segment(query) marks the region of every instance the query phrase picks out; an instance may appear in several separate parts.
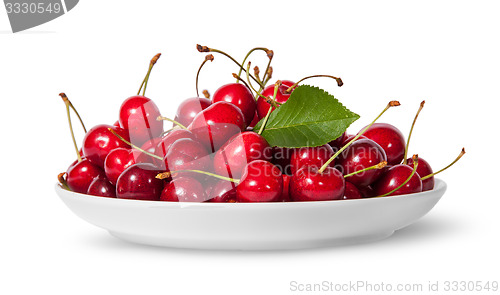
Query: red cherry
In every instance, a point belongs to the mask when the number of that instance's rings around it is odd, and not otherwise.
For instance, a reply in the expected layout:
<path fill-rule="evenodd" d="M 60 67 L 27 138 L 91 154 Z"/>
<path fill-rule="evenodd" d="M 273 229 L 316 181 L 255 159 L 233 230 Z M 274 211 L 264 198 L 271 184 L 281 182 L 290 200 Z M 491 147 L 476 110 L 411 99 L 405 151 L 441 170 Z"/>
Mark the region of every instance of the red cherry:
<path fill-rule="evenodd" d="M 133 150 L 129 149 L 121 148 L 116 148 L 109 153 L 105 160 L 104 165 L 104 170 L 106 174 L 107 178 L 111 184 L 115 185 L 121 173 L 127 168 L 136 163 Z"/>
<path fill-rule="evenodd" d="M 288 80 L 281 80 L 283 86 L 284 85 L 288 87 L 292 87 L 295 83 L 295 82 Z M 296 88 L 298 86 L 295 86 L 292 90 Z"/>
<path fill-rule="evenodd" d="M 218 149 L 234 135 L 245 130 L 246 126 L 243 114 L 239 108 L 230 103 L 220 101 L 215 103 L 195 116 L 188 128 L 200 142 L 206 146 L 209 151 L 214 152 Z"/>
<path fill-rule="evenodd" d="M 66 177 L 67 184 L 71 191 L 86 194 L 90 185 L 94 179 L 100 177 L 105 179 L 105 174 L 103 170 L 99 167 L 93 164 L 87 159 L 83 157 L 82 161 L 73 163 L 67 170 L 67 179 Z"/>
<path fill-rule="evenodd" d="M 197 141 L 187 138 L 182 138 L 174 142 L 170 147 L 164 159 L 165 165 L 169 171 L 186 170 L 197 170 L 206 171 L 213 165 L 208 152 L 204 146 Z M 204 177 L 204 175 L 199 174 L 198 177 Z M 185 176 L 185 173 L 181 174 Z"/>
<path fill-rule="evenodd" d="M 418 160 L 418 164 L 416 172 L 420 175 L 418 176 L 424 177 L 433 173 L 433 171 L 429 163 L 425 160 L 424 159 L 419 157 Z M 434 176 L 433 176 L 426 179 L 422 180 L 422 191 L 428 191 L 433 189 L 435 184 Z M 407 161 L 407 165 L 411 167 L 415 166 L 414 165 L 414 162 L 412 158 L 408 158 Z"/>
<path fill-rule="evenodd" d="M 345 134 L 345 135 L 340 145 L 340 147 L 342 147 L 344 146 L 352 140 L 356 135 L 350 134 Z M 356 140 L 361 139 L 369 139 L 363 135 L 362 135 Z"/>
<path fill-rule="evenodd" d="M 283 181 L 283 190 L 282 194 L 281 201 L 285 202 L 289 202 L 292 201 L 289 191 L 291 176 L 284 174 L 282 175 Z"/>
<path fill-rule="evenodd" d="M 273 156 L 272 163 L 278 167 L 282 172 L 284 174 L 290 175 L 292 174 L 291 169 L 291 160 L 293 153 L 298 149 L 291 148 L 277 147 L 273 147 Z"/>
<path fill-rule="evenodd" d="M 272 156 L 272 149 L 266 140 L 260 135 L 252 131 L 247 131 L 235 135 L 216 152 L 214 159 L 214 165 L 215 173 L 233 178 L 239 178 L 243 173 L 245 166 L 250 162 L 254 160 L 263 160 L 270 161 Z"/>
<path fill-rule="evenodd" d="M 93 180 L 88 189 L 87 194 L 97 196 L 105 197 L 116 198 L 115 188 L 106 178 L 98 177 Z"/>
<path fill-rule="evenodd" d="M 159 200 L 163 187 L 164 181 L 156 178 L 156 176 L 159 172 L 155 165 L 148 163 L 138 163 L 127 168 L 120 176 L 117 181 L 116 188 L 116 194 L 117 198 L 125 199 L 148 200 L 156 201 Z"/>
<path fill-rule="evenodd" d="M 244 84 L 236 83 L 230 83 L 232 84 L 227 84 L 217 89 L 213 95 L 212 100 L 213 103 L 223 101 L 231 103 L 238 107 L 242 112 L 244 116 L 246 125 L 249 125 L 252 121 L 255 114 L 256 108 L 256 103 L 252 93 Z"/>
<path fill-rule="evenodd" d="M 83 152 L 85 157 L 94 164 L 104 169 L 104 162 L 107 155 L 113 150 L 117 148 L 128 148 L 129 146 L 121 140 L 108 129 L 111 128 L 115 132 L 127 140 L 128 140 L 128 136 L 125 130 L 121 128 L 113 127 L 109 125 L 102 124 L 94 127 L 88 131 L 84 138 L 83 145 Z"/>
<path fill-rule="evenodd" d="M 256 160 L 247 164 L 242 177 L 236 189 L 238 202 L 272 202 L 280 200 L 283 189 L 283 183 L 282 174 L 278 168 L 269 162 L 262 160 Z"/>
<path fill-rule="evenodd" d="M 140 148 L 141 150 L 136 149 L 132 149 L 133 156 L 135 160 L 135 163 L 149 163 L 153 164 L 158 167 L 163 167 L 163 161 L 161 161 L 141 151 L 143 150 L 152 154 L 155 154 L 161 157 L 163 157 L 163 155 L 159 155 L 159 153 L 157 150 L 158 146 L 162 140 L 162 138 L 161 137 L 157 137 L 146 141 Z"/>
<path fill-rule="evenodd" d="M 256 111 L 252 120 L 248 126 L 248 127 L 252 128 L 256 126 L 256 125 L 260 120 L 260 119 L 257 112 Z"/>
<path fill-rule="evenodd" d="M 373 185 L 374 191 L 376 196 L 380 196 L 390 192 L 398 187 L 406 181 L 413 171 L 412 167 L 403 164 L 399 164 L 393 166 L 383 173 L 379 178 Z M 422 191 L 422 182 L 420 177 L 418 173 L 415 173 L 409 181 L 401 188 L 391 194 L 392 196 L 397 195 L 416 193 Z"/>
<path fill-rule="evenodd" d="M 346 133 L 344 132 L 336 139 L 330 142 L 329 143 L 333 150 L 338 150 L 345 144 L 343 143 L 346 136 Z"/>
<path fill-rule="evenodd" d="M 304 147 L 296 149 L 294 153 L 292 154 L 290 163 L 292 175 L 301 168 L 307 166 L 320 168 L 324 164 L 334 155 L 334 152 L 330 145 L 326 144 L 325 145 L 314 147 Z M 334 160 L 328 165 L 332 167 L 334 166 Z"/>
<path fill-rule="evenodd" d="M 257 112 L 260 119 L 264 118 L 267 114 L 268 111 L 271 107 L 271 105 L 265 101 L 266 100 L 262 97 L 260 95 L 257 101 Z M 291 86 L 283 85 L 279 86 L 278 91 L 276 97 L 276 102 L 282 104 L 286 102 L 289 98 L 291 94 L 286 92 L 286 90 Z M 262 93 L 263 96 L 266 97 L 273 98 L 275 85 L 274 84 L 266 87 Z"/>
<path fill-rule="evenodd" d="M 405 142 L 404 136 L 399 129 L 394 126 L 390 124 L 384 123 L 375 123 L 362 135 L 374 141 L 378 144 L 383 148 L 385 152 L 387 157 L 387 161 L 389 165 L 395 165 L 401 163 L 404 157 L 405 147 L 406 143 Z M 360 129 L 363 130 L 364 128 Z"/>
<path fill-rule="evenodd" d="M 383 161 L 386 161 L 386 156 L 384 150 L 375 142 L 369 139 L 359 139 L 354 142 L 341 153 L 338 158 L 336 167 L 345 175 L 373 166 Z M 366 186 L 372 183 L 382 174 L 383 170 L 381 169 L 373 169 L 375 170 L 364 171 L 349 177 L 349 182 L 357 186 Z"/>
<path fill-rule="evenodd" d="M 343 198 L 344 200 L 351 199 L 360 199 L 364 196 L 362 194 L 357 187 L 353 184 L 347 181 L 345 183 L 345 190 Z"/>
<path fill-rule="evenodd" d="M 196 140 L 196 139 L 193 134 L 189 131 L 184 129 L 177 129 L 168 133 L 164 136 L 161 139 L 154 153 L 160 157 L 164 157 L 173 143 L 179 139 L 186 138 L 194 140 Z"/>
<path fill-rule="evenodd" d="M 120 108 L 119 119 L 120 124 L 123 128 L 128 130 L 130 141 L 135 145 L 140 146 L 149 139 L 159 137 L 163 132 L 163 120 L 156 120 L 160 115 L 160 111 L 154 102 L 150 98 L 138 95 L 127 98 L 122 104 Z"/>
<path fill-rule="evenodd" d="M 208 178 L 208 176 L 205 180 L 200 182 L 203 186 L 204 187 L 206 196 L 210 197 L 212 191 L 215 186 L 220 179 L 213 177 Z"/>
<path fill-rule="evenodd" d="M 185 126 L 189 125 L 197 114 L 211 105 L 210 99 L 204 98 L 196 97 L 194 98 L 190 98 L 183 101 L 179 106 L 176 114 L 174 120 Z"/>
<path fill-rule="evenodd" d="M 206 199 L 205 195 L 204 190 L 200 182 L 193 178 L 187 177 L 179 177 L 174 179 L 165 186 L 161 193 L 160 199 L 161 201 L 184 202 L 204 202 Z"/>
<path fill-rule="evenodd" d="M 290 182 L 290 194 L 293 201 L 315 201 L 338 200 L 343 199 L 345 188 L 345 181 L 341 172 L 334 168 L 327 166 L 323 173 L 319 173 L 319 167 L 305 166 L 292 175 Z"/>
<path fill-rule="evenodd" d="M 113 127 L 120 128 L 124 128 L 120 125 L 119 121 L 116 121 L 113 125 Z"/>
<path fill-rule="evenodd" d="M 140 148 L 143 150 L 144 150 L 153 154 L 155 154 L 157 148 L 160 143 L 162 142 L 163 138 L 164 137 L 156 137 L 146 141 Z"/>
<path fill-rule="evenodd" d="M 219 203 L 236 202 L 236 184 L 232 182 L 224 180 L 220 180 L 218 181 L 217 181 L 208 195 L 209 197 L 209 201 L 212 202 Z"/>
<path fill-rule="evenodd" d="M 363 187 L 357 187 L 357 188 L 362 195 L 363 198 L 368 198 L 375 197 L 376 195 L 374 190 L 372 186 L 370 185 Z M 383 168 L 385 169 L 389 169 L 391 167 L 387 166 Z"/>

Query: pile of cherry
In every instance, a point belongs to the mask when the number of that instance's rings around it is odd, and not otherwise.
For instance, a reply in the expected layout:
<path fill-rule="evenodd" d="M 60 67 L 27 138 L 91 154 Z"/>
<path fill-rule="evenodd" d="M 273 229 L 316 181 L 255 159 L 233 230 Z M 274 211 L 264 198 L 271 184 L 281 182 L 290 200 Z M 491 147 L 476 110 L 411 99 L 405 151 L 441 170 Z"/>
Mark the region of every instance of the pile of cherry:
<path fill-rule="evenodd" d="M 113 125 L 98 125 L 87 131 L 78 113 L 64 93 L 60 94 L 66 106 L 70 128 L 78 159 L 63 173 L 59 174 L 58 179 L 63 187 L 75 192 L 97 196 L 142 200 L 186 202 L 253 202 L 318 201 L 367 198 L 416 193 L 434 189 L 434 175 L 450 167 L 465 153 L 463 149 L 459 156 L 450 165 L 435 173 L 427 161 L 417 156 L 407 157 L 409 139 L 417 118 L 423 106 L 422 102 L 413 122 L 407 143 L 400 131 L 393 125 L 375 122 L 380 116 L 355 135 L 345 133 L 331 142 L 322 146 L 294 148 L 272 147 L 261 134 L 271 112 L 285 103 L 299 84 L 287 80 L 279 81 L 272 85 L 266 86 L 272 75 L 272 67 L 268 65 L 263 76 L 259 77 L 259 69 L 255 66 L 253 75 L 249 73 L 250 62 L 246 68 L 231 58 L 240 67 L 240 74 L 232 74 L 238 81 L 218 88 L 211 97 L 207 90 L 202 97 L 188 98 L 180 104 L 174 120 L 162 117 L 157 106 L 145 93 L 151 69 L 159 57 L 159 53 L 151 60 L 149 68 L 137 95 L 127 98 L 122 104 L 119 111 L 119 120 Z M 82 149 L 78 149 L 72 129 L 70 109 L 76 113 L 85 131 Z M 203 46 L 198 46 L 199 52 L 216 52 L 228 56 L 224 52 Z M 172 121 L 174 128 L 164 131 L 164 120 Z M 382 113 L 391 107 L 398 106 L 399 102 L 391 100 Z M 271 61 L 273 55 L 272 50 L 257 48 L 248 53 L 259 49 L 265 51 Z M 262 118 L 265 122 L 259 130 L 252 129 Z M 324 75 L 336 79 L 339 87 L 343 84 L 340 78 Z M 203 63 L 213 60 L 213 55 L 209 54 Z M 258 84 L 259 91 L 254 88 L 251 79 Z M 246 82 L 241 76 L 242 71 L 247 77 Z"/>

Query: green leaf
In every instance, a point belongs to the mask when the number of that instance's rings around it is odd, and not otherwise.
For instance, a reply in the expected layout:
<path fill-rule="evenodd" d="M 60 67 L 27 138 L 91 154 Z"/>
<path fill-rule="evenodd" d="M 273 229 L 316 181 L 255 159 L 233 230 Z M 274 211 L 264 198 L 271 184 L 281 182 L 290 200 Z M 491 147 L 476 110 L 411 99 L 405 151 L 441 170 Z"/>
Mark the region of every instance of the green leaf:
<path fill-rule="evenodd" d="M 282 105 L 272 112 L 261 135 L 268 141 L 271 146 L 287 147 L 291 148 L 294 147 L 317 146 L 325 144 L 339 137 L 359 116 L 349 110 L 344 106 L 335 98 L 320 88 L 307 85 L 301 85 L 294 90 L 287 102 Z M 253 129 L 258 131 L 263 123 L 264 119 L 261 119 Z"/>

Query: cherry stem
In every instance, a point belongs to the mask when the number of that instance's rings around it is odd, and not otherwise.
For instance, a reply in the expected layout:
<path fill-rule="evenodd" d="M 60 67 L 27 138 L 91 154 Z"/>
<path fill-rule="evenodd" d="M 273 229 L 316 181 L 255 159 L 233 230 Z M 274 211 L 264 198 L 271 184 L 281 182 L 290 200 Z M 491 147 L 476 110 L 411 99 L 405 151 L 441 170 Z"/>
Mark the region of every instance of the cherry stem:
<path fill-rule="evenodd" d="M 268 99 L 259 92 L 261 91 L 257 91 L 253 86 L 249 78 L 249 71 L 251 64 L 251 63 L 249 60 L 247 67 L 246 74 L 248 85 L 249 85 L 251 90 L 252 90 L 259 96 L 266 100 Z"/>
<path fill-rule="evenodd" d="M 371 170 L 377 169 L 381 169 L 385 167 L 386 167 L 387 163 L 386 161 L 383 161 L 379 163 L 370 167 L 365 168 L 361 170 L 356 171 L 346 175 L 344 175 L 344 178 L 346 178 L 354 175 L 360 173 L 365 172 Z"/>
<path fill-rule="evenodd" d="M 305 80 L 310 78 L 321 77 L 326 77 L 330 78 L 335 79 L 339 87 L 340 87 L 343 85 L 343 81 L 339 77 L 335 77 L 330 75 L 313 75 L 311 76 L 310 76 L 303 78 L 291 86 L 284 92 L 289 93 L 298 85 L 298 84 Z"/>
<path fill-rule="evenodd" d="M 399 186 L 391 191 L 382 195 L 377 196 L 374 198 L 384 197 L 388 196 L 392 194 L 400 189 L 408 183 L 415 174 L 418 166 L 418 155 L 416 154 L 412 156 L 413 162 L 413 168 L 412 172 L 408 178 Z"/>
<path fill-rule="evenodd" d="M 208 90 L 204 89 L 206 90 L 203 90 L 202 92 L 205 97 L 205 98 L 209 99 L 210 98 L 210 94 Z"/>
<path fill-rule="evenodd" d="M 171 128 L 167 130 L 163 132 L 162 132 L 161 136 L 163 136 L 170 132 L 174 130 L 176 128 Z"/>
<path fill-rule="evenodd" d="M 176 121 L 166 117 L 160 116 L 158 116 L 157 119 L 159 121 L 163 120 L 171 122 L 183 129 L 187 130 L 189 129 L 180 123 Z"/>
<path fill-rule="evenodd" d="M 260 93 L 262 91 L 269 81 L 271 79 L 273 70 L 270 66 L 272 59 L 273 55 L 273 51 L 271 49 L 269 54 L 268 52 L 269 61 L 266 68 L 265 72 L 262 78 L 262 80 L 264 87 L 260 86 L 259 89 L 258 93 Z M 257 99 L 258 99 L 258 95 L 254 98 Z"/>
<path fill-rule="evenodd" d="M 235 183 L 237 184 L 241 181 L 239 179 L 235 179 L 227 177 L 226 177 L 212 173 L 200 170 L 178 170 L 176 171 L 169 171 L 160 173 L 156 175 L 157 180 L 158 179 L 164 179 L 168 178 L 174 174 L 176 173 L 185 172 L 193 172 L 210 176 Z"/>
<path fill-rule="evenodd" d="M 197 50 L 200 52 L 215 52 L 223 55 L 229 58 L 230 59 L 240 67 L 240 70 L 244 70 L 246 71 L 241 64 L 228 54 L 220 50 L 215 49 L 207 47 L 208 46 L 202 46 L 198 44 L 197 45 Z M 250 74 L 250 77 L 256 81 L 260 86 L 264 87 L 254 76 Z M 249 74 L 248 71 L 247 74 Z"/>
<path fill-rule="evenodd" d="M 72 103 L 67 97 L 65 93 L 61 93 L 58 95 L 60 95 L 65 103 L 67 102 L 71 108 L 77 116 L 85 133 L 87 133 L 87 130 L 84 124 L 82 119 L 77 110 L 73 105 Z"/>
<path fill-rule="evenodd" d="M 273 70 L 273 68 L 269 66 L 266 70 L 266 74 L 264 74 L 268 76 L 264 79 L 264 85 L 266 85 L 268 81 L 272 78 Z"/>
<path fill-rule="evenodd" d="M 254 47 L 256 48 L 252 48 L 246 55 L 242 63 L 240 64 L 244 65 L 249 56 L 255 51 L 257 50 L 261 50 L 265 52 L 271 60 L 272 58 L 272 53 L 270 57 L 269 52 L 273 53 L 271 52 L 273 51 L 263 47 Z M 240 69 L 238 73 L 238 77 L 241 77 L 242 69 L 242 67 L 240 67 Z M 237 78 L 237 82 L 239 81 Z"/>
<path fill-rule="evenodd" d="M 251 89 L 247 83 L 248 82 L 246 82 L 235 73 L 232 73 L 232 76 L 238 80 L 236 81 L 239 81 L 243 83 L 248 89 Z"/>
<path fill-rule="evenodd" d="M 199 75 L 202 68 L 207 61 L 211 61 L 211 63 L 214 59 L 214 56 L 211 54 L 209 54 L 205 56 L 205 59 L 200 66 L 197 73 L 196 78 L 196 92 L 198 98 L 199 96 L 198 85 Z"/>
<path fill-rule="evenodd" d="M 259 131 L 258 134 L 261 135 L 263 131 L 273 109 L 273 106 L 271 106 L 268 111 L 265 118 L 264 119 Z M 275 102 L 278 90 L 282 83 L 279 79 L 275 84 L 273 97 L 272 101 Z M 274 104 L 275 106 L 276 104 L 274 102 Z"/>
<path fill-rule="evenodd" d="M 154 154 L 151 153 L 135 145 L 128 141 L 120 135 L 113 130 L 112 128 L 108 128 L 109 131 L 114 135 L 120 139 L 120 140 L 129 145 L 133 148 L 139 150 L 139 151 L 152 157 L 161 160 L 163 160 L 163 158 Z"/>
<path fill-rule="evenodd" d="M 462 148 L 462 150 L 459 155 L 454 161 L 444 168 L 438 171 L 431 174 L 425 176 L 420 179 L 424 180 L 434 176 L 435 175 L 440 173 L 447 169 L 453 165 L 466 153 L 464 148 Z"/>
<path fill-rule="evenodd" d="M 425 100 L 420 103 L 420 106 L 416 114 L 412 124 L 411 127 L 407 141 L 406 148 L 405 146 L 405 151 L 403 160 L 403 164 L 407 165 L 407 158 L 409 145 L 413 130 L 419 114 L 423 108 L 425 103 Z"/>
<path fill-rule="evenodd" d="M 269 61 L 268 66 L 266 69 L 266 71 L 263 77 L 263 84 L 266 85 L 268 83 L 272 76 L 273 70 L 273 68 L 269 66 L 271 61 Z M 260 87 L 258 92 L 255 97 L 256 101 L 260 95 L 261 91 L 265 88 L 261 87 Z M 275 102 L 280 105 L 282 104 Z M 267 74 L 267 78 L 266 76 Z"/>
<path fill-rule="evenodd" d="M 76 141 L 73 129 L 70 112 L 70 106 L 71 104 L 65 93 L 61 93 L 59 94 L 63 100 L 65 104 L 68 121 L 72 139 L 77 156 L 78 162 L 81 162 L 82 160 Z"/>
<path fill-rule="evenodd" d="M 260 75 L 260 70 L 258 66 L 255 66 L 254 69 L 254 74 L 257 80 L 262 83 L 262 80 L 260 78 L 259 73 Z"/>
<path fill-rule="evenodd" d="M 145 96 L 145 94 L 149 78 L 151 72 L 153 67 L 162 54 L 160 53 L 158 53 L 151 59 L 147 73 L 145 77 L 142 82 L 137 94 L 138 95 L 139 95 L 144 85 L 143 94 L 141 95 Z"/>
<path fill-rule="evenodd" d="M 340 149 L 322 166 L 318 172 L 321 173 L 325 170 L 332 161 L 349 146 L 368 130 L 388 109 L 392 107 L 398 106 L 401 104 L 397 101 L 390 101 L 383 111 L 367 126 L 352 139 L 345 145 Z"/>
<path fill-rule="evenodd" d="M 265 86 L 271 77 L 272 75 L 272 67 L 270 67 L 274 53 L 272 50 L 269 50 L 267 53 L 267 54 L 269 58 L 268 65 L 267 63 L 266 69 L 262 78 L 262 79 L 264 86 Z M 267 81 L 266 79 L 267 77 Z"/>
<path fill-rule="evenodd" d="M 70 190 L 69 186 L 68 186 L 65 178 L 66 174 L 66 172 L 62 172 L 64 173 L 59 173 L 57 178 L 58 178 L 59 183 L 63 186 L 64 189 L 69 190 Z"/>

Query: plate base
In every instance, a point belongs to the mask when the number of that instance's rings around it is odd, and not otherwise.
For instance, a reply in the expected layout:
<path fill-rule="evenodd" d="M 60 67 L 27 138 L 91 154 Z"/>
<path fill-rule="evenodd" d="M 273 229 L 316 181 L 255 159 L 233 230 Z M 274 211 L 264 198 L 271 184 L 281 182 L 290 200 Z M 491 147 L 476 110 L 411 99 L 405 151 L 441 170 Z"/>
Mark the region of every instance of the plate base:
<path fill-rule="evenodd" d="M 313 240 L 273 241 L 237 241 L 233 240 L 229 241 L 213 240 L 196 240 L 176 239 L 152 237 L 109 231 L 112 236 L 125 241 L 144 245 L 188 249 L 221 250 L 289 250 L 314 248 L 338 246 L 372 242 L 384 239 L 392 235 L 395 231 L 384 232 L 360 236 Z"/>

